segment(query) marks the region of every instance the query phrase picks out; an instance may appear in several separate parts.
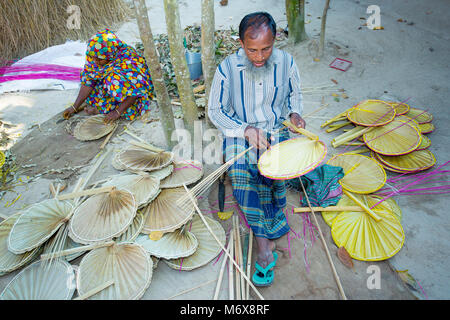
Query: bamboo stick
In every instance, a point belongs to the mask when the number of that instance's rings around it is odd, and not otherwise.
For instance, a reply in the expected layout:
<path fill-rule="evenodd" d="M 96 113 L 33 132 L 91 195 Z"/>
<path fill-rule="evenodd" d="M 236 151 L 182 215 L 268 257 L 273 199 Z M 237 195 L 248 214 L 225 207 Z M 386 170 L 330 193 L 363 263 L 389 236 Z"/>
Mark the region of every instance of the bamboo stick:
<path fill-rule="evenodd" d="M 114 280 L 110 280 L 90 290 L 84 294 L 79 296 L 73 300 L 83 300 L 87 299 L 92 296 L 96 294 L 114 284 Z"/>
<path fill-rule="evenodd" d="M 189 289 L 185 290 L 170 297 L 165 299 L 166 300 L 170 300 L 181 295 L 188 293 L 204 286 L 216 281 L 216 280 L 213 279 L 205 282 L 199 285 Z"/>
<path fill-rule="evenodd" d="M 0 218 L 2 218 L 4 220 L 8 219 L 10 217 L 6 215 L 0 213 Z"/>
<path fill-rule="evenodd" d="M 372 210 L 358 199 L 350 192 L 349 192 L 344 189 L 343 188 L 343 192 L 352 200 L 374 219 L 378 222 L 379 221 L 382 219 Z"/>
<path fill-rule="evenodd" d="M 340 121 L 336 119 L 342 119 L 342 120 L 347 118 L 346 115 L 349 109 L 347 109 L 347 110 L 324 122 L 320 127 L 323 128 L 334 122 L 338 121 Z"/>
<path fill-rule="evenodd" d="M 242 250 L 241 237 L 239 227 L 239 221 L 237 215 L 236 218 L 236 223 L 237 241 L 238 251 L 239 263 L 242 270 L 244 270 L 243 259 Z M 245 300 L 245 284 L 243 276 L 244 273 L 241 273 L 240 285 L 242 286 L 240 287 L 241 293 L 241 300 Z"/>
<path fill-rule="evenodd" d="M 332 125 L 327 129 L 326 130 L 327 133 L 329 133 L 337 130 L 341 128 L 352 124 L 350 121 L 346 121 L 346 122 L 334 125 Z"/>
<path fill-rule="evenodd" d="M 253 233 L 250 227 L 249 234 L 248 255 L 247 262 L 247 277 L 250 278 L 251 266 L 252 260 L 251 262 L 252 256 L 253 237 Z M 249 285 L 250 284 L 246 283 L 246 300 L 249 300 Z"/>
<path fill-rule="evenodd" d="M 353 129 L 333 139 L 331 143 L 333 147 L 337 147 L 343 144 L 359 137 L 368 132 L 369 132 L 375 128 L 373 127 L 364 127 L 358 126 Z"/>
<path fill-rule="evenodd" d="M 146 149 L 153 152 L 159 153 L 164 152 L 164 150 L 153 146 L 147 143 L 145 143 L 134 141 L 130 141 L 130 144 Z"/>
<path fill-rule="evenodd" d="M 109 141 L 114 133 L 118 127 L 118 124 L 108 135 L 105 139 L 100 147 L 100 150 L 103 150 L 106 145 Z"/>
<path fill-rule="evenodd" d="M 219 277 L 217 281 L 216 287 L 214 295 L 213 300 L 217 300 L 219 294 L 225 267 L 227 261 L 227 257 L 224 253 L 224 255 L 221 268 L 220 270 Z M 228 252 L 230 251 L 231 241 L 230 242 L 231 236 L 230 238 L 226 249 Z"/>
<path fill-rule="evenodd" d="M 234 280 L 234 269 L 232 263 L 232 262 L 234 255 L 234 229 L 232 233 L 230 230 L 230 240 L 228 240 L 232 243 L 230 246 L 230 250 L 229 254 L 230 262 L 228 268 L 228 272 L 229 290 L 229 300 L 234 300 L 234 284 L 233 286 Z"/>
<path fill-rule="evenodd" d="M 184 183 L 183 185 L 188 194 L 195 209 L 204 223 L 208 230 L 222 249 L 229 257 L 232 261 L 234 265 L 238 270 L 241 274 L 243 271 L 239 266 L 234 260 L 230 254 L 226 250 L 224 246 L 213 232 L 208 223 L 205 219 L 195 200 L 195 199 L 190 191 L 186 186 Z M 262 296 L 254 285 L 249 278 L 245 275 L 244 274 L 244 279 L 248 282 L 254 291 L 262 301 L 265 298 Z"/>
<path fill-rule="evenodd" d="M 302 128 L 299 128 L 294 125 L 289 121 L 288 122 L 287 120 L 283 122 L 283 126 L 284 125 L 291 128 L 299 133 L 304 135 L 312 140 L 319 140 L 319 137 L 316 135 Z"/>
<path fill-rule="evenodd" d="M 235 260 L 238 265 L 240 265 L 239 253 L 238 242 L 238 235 L 236 225 L 236 216 L 233 216 L 233 221 L 234 243 L 234 247 L 235 255 L 234 253 Z M 236 271 L 235 284 L 236 300 L 242 300 L 241 295 L 240 278 L 238 274 L 238 271 Z"/>
<path fill-rule="evenodd" d="M 108 186 L 104 187 L 85 190 L 71 193 L 60 196 L 57 197 L 58 200 L 65 200 L 87 196 L 95 195 L 97 194 L 111 192 L 115 187 L 113 186 Z"/>
<path fill-rule="evenodd" d="M 319 224 L 316 217 L 314 210 L 313 210 L 306 191 L 302 181 L 300 177 L 299 180 L 303 190 L 303 192 L 308 203 L 309 208 L 311 209 L 312 215 L 314 219 L 319 232 L 320 237 L 326 253 L 328 260 L 332 269 L 333 275 L 337 284 L 339 291 L 341 295 L 344 300 L 347 300 L 346 296 L 341 283 L 333 262 L 329 251 Z"/>
<path fill-rule="evenodd" d="M 96 249 L 113 245 L 116 243 L 113 241 L 108 241 L 101 243 L 88 245 L 69 249 L 47 254 L 42 254 L 40 257 L 41 260 L 46 260 L 64 256 L 67 256 L 75 253 L 87 251 Z"/>
<path fill-rule="evenodd" d="M 328 207 L 312 207 L 313 211 L 324 212 L 342 212 L 346 211 L 360 212 L 365 211 L 359 206 L 330 206 Z M 294 208 L 294 213 L 298 213 L 311 212 L 311 208 L 307 207 L 302 207 L 300 208 Z"/>

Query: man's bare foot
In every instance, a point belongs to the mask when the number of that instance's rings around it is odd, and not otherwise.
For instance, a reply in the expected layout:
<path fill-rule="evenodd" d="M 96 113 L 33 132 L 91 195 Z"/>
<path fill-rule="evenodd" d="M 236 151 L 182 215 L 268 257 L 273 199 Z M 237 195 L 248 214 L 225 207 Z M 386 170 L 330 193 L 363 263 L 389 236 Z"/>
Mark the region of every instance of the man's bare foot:
<path fill-rule="evenodd" d="M 94 115 L 99 114 L 99 112 L 97 108 L 93 107 L 86 106 L 84 109 L 86 113 L 90 115 Z"/>
<path fill-rule="evenodd" d="M 276 246 L 275 242 L 276 241 L 267 239 L 261 238 L 256 238 L 258 246 L 257 261 L 260 266 L 264 268 L 266 268 L 270 263 L 274 261 L 273 251 L 275 250 Z"/>

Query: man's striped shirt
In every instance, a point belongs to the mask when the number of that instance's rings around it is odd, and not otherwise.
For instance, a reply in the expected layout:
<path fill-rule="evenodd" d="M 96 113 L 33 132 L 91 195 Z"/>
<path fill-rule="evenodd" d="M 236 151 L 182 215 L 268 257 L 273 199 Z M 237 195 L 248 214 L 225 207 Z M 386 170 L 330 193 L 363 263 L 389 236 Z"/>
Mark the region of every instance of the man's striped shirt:
<path fill-rule="evenodd" d="M 225 136 L 232 137 L 244 137 L 244 130 L 249 125 L 256 127 L 268 132 L 280 128 L 283 121 L 287 119 L 292 112 L 301 115 L 303 110 L 299 71 L 293 57 L 288 53 L 275 47 L 272 52 L 273 64 L 272 71 L 260 81 L 253 81 L 245 75 L 246 69 L 244 63 L 245 53 L 242 48 L 235 53 L 227 57 L 217 68 L 212 85 L 208 105 L 208 114 L 210 119 Z"/>

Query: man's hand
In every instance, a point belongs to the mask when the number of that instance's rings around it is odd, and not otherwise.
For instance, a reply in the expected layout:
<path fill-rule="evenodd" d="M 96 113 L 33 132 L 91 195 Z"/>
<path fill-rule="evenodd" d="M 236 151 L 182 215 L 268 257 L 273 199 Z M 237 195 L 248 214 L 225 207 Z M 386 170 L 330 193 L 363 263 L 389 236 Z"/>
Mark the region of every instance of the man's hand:
<path fill-rule="evenodd" d="M 290 120 L 293 125 L 299 128 L 301 128 L 305 129 L 306 125 L 306 123 L 305 121 L 300 115 L 296 113 L 292 113 L 290 117 Z M 289 129 L 290 131 L 294 133 L 298 133 L 297 132 L 290 128 Z"/>
<path fill-rule="evenodd" d="M 251 126 L 248 126 L 245 130 L 244 134 L 245 138 L 249 143 L 251 145 L 257 149 L 267 149 L 270 147 L 270 143 L 267 140 L 262 130 Z"/>

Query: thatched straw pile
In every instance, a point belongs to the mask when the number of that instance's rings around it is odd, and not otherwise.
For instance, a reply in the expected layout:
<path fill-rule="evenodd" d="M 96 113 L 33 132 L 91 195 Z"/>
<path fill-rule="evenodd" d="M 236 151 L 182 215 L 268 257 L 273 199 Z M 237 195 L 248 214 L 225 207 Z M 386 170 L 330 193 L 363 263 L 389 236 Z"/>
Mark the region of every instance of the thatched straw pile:
<path fill-rule="evenodd" d="M 44 49 L 50 46 L 65 43 L 66 39 L 87 41 L 95 32 L 104 27 L 113 28 L 113 25 L 126 19 L 132 11 L 123 0 L 19 0 L 0 0 L 0 60 L 8 60 L 17 59 Z M 68 8 L 74 5 L 78 6 L 81 12 L 80 17 L 80 29 L 69 29 L 67 22 L 74 13 L 68 12 Z"/>

